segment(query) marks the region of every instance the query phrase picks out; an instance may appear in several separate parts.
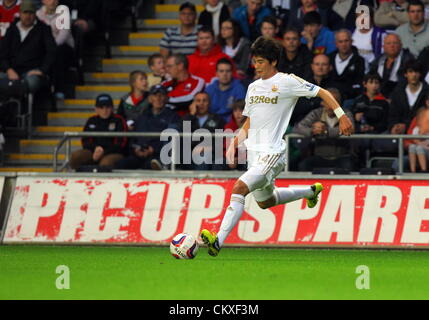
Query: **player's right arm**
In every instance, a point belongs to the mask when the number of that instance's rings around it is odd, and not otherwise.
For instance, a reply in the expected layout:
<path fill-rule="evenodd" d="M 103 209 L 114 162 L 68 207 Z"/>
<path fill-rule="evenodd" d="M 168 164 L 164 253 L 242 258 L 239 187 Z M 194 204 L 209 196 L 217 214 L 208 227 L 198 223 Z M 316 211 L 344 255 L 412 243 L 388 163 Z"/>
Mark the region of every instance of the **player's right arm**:
<path fill-rule="evenodd" d="M 236 148 L 246 139 L 248 135 L 248 131 L 250 127 L 250 118 L 248 117 L 239 132 L 234 138 L 232 142 L 229 146 L 226 153 L 226 157 L 227 163 L 231 163 L 230 164 L 234 163 L 235 158 Z"/>

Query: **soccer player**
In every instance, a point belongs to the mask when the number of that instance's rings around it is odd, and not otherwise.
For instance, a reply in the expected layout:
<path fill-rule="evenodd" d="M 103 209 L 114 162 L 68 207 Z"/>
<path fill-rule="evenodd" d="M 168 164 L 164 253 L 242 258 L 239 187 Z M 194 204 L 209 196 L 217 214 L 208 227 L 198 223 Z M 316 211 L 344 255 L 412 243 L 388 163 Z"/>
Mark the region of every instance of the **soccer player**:
<path fill-rule="evenodd" d="M 348 136 L 352 134 L 354 130 L 353 125 L 331 93 L 292 74 L 286 74 L 278 72 L 277 67 L 281 49 L 281 45 L 273 39 L 259 37 L 252 46 L 251 50 L 256 73 L 259 79 L 249 85 L 246 97 L 246 103 L 243 115 L 248 118 L 227 151 L 226 156 L 228 163 L 233 163 L 235 149 L 244 139 L 248 152 L 248 171 L 237 180 L 232 191 L 231 200 L 217 234 L 205 229 L 201 231 L 201 238 L 208 247 L 208 253 L 212 256 L 217 256 L 227 237 L 239 221 L 244 209 L 246 195 L 252 193 L 259 206 L 264 209 L 305 198 L 309 208 L 315 207 L 318 201 L 318 196 L 323 189 L 322 184 L 318 183 L 305 188 L 276 188 L 274 183 L 276 178 L 284 168 L 286 144 L 282 137 L 286 131 L 292 113 L 297 101 L 301 97 L 312 98 L 318 96 L 334 111 L 339 120 L 339 127 L 342 134 Z"/>

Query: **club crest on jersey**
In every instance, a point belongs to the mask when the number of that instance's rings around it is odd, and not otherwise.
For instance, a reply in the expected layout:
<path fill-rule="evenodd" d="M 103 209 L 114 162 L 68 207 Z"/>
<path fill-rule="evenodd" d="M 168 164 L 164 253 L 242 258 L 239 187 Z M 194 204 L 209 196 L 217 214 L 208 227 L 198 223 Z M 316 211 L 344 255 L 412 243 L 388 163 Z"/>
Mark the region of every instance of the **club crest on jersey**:
<path fill-rule="evenodd" d="M 272 88 L 272 92 L 276 92 L 280 89 L 279 88 L 277 85 L 273 85 Z"/>

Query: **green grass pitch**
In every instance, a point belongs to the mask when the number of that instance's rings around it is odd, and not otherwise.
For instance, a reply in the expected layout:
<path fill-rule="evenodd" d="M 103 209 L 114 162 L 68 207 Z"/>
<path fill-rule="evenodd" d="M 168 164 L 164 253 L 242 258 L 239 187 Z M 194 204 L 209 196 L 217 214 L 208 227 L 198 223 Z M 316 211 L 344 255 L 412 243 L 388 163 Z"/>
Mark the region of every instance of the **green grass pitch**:
<path fill-rule="evenodd" d="M 429 299 L 429 251 L 351 250 L 224 248 L 217 259 L 209 256 L 203 246 L 195 260 L 176 260 L 170 256 L 169 249 L 165 247 L 92 247 L 0 246 L 0 299 L 152 299 L 156 300 L 173 299 L 217 300 L 244 299 L 400 299 Z M 57 277 L 56 267 L 64 264 L 70 268 L 70 290 L 58 290 L 55 285 Z M 370 290 L 360 290 L 356 289 L 356 280 L 361 274 L 356 274 L 356 268 L 361 265 L 368 266 Z"/>

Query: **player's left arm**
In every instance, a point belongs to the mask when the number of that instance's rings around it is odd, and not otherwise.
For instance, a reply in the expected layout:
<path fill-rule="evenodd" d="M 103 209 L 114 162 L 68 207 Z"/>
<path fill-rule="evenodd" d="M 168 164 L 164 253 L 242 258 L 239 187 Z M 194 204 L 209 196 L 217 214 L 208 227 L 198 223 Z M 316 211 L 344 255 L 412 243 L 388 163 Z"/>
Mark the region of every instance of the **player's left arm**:
<path fill-rule="evenodd" d="M 339 127 L 340 133 L 346 136 L 350 136 L 354 131 L 354 127 L 352 122 L 347 115 L 346 115 L 336 99 L 333 96 L 330 92 L 325 89 L 321 88 L 320 89 L 317 95 L 319 97 L 326 103 L 328 107 L 334 111 L 336 115 L 339 120 Z"/>

